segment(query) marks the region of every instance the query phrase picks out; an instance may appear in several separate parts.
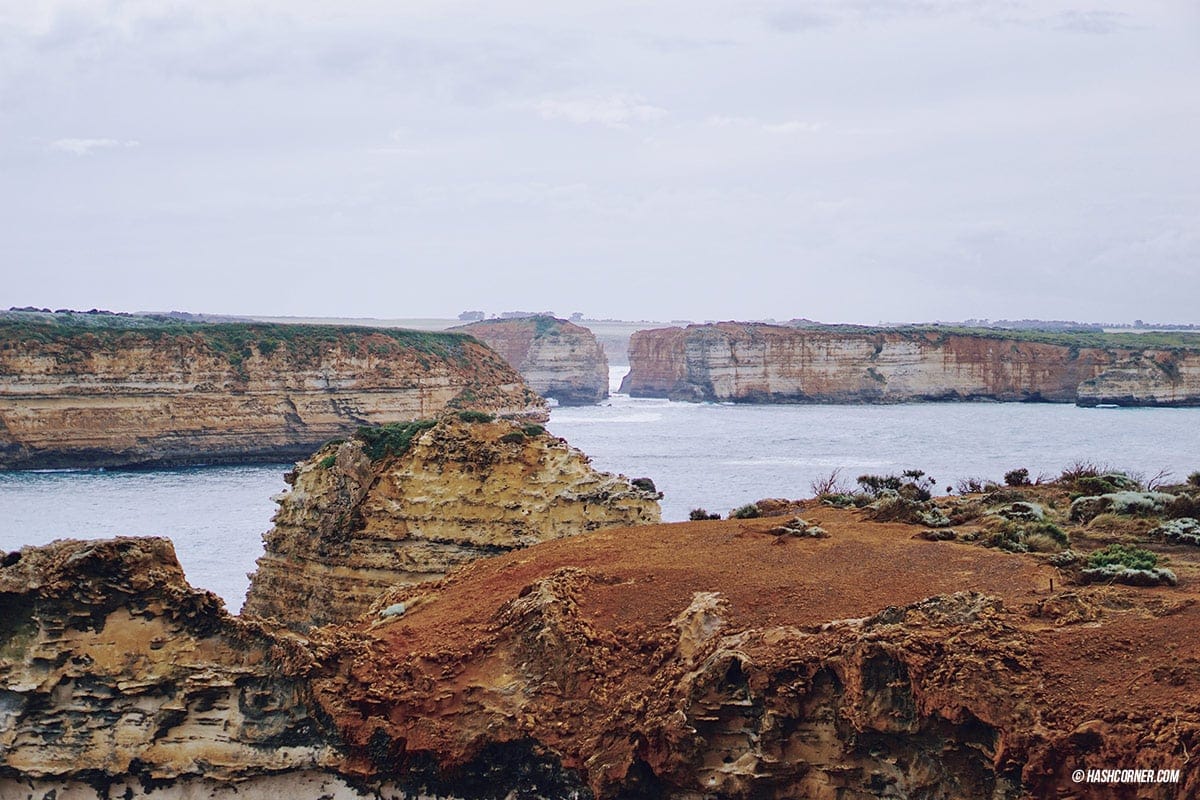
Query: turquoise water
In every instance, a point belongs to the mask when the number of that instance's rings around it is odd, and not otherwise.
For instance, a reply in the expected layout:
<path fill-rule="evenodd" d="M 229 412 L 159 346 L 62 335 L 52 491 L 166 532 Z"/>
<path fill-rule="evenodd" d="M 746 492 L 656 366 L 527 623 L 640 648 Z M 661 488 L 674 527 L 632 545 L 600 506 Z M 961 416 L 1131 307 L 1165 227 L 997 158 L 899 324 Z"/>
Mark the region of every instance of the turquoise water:
<path fill-rule="evenodd" d="M 720 513 L 762 497 L 810 497 L 810 482 L 839 467 L 850 484 L 858 474 L 920 468 L 935 477 L 942 488 L 968 477 L 1000 478 L 1009 468 L 1026 467 L 1034 474 L 1054 475 L 1076 460 L 1089 460 L 1151 475 L 1163 469 L 1181 477 L 1200 468 L 1200 409 L 1081 409 L 1070 405 L 973 403 L 881 406 L 744 406 L 682 403 L 615 396 L 601 406 L 554 409 L 548 429 L 590 455 L 599 469 L 653 478 L 663 494 L 664 519 L 681 520 L 696 506 Z M 275 507 L 272 496 L 286 489 L 282 476 L 290 464 L 138 472 L 58 472 L 0 473 L 0 551 L 65 537 L 92 538 L 122 535 L 158 535 L 171 537 L 191 583 L 222 595 L 231 610 L 238 610 Z"/>

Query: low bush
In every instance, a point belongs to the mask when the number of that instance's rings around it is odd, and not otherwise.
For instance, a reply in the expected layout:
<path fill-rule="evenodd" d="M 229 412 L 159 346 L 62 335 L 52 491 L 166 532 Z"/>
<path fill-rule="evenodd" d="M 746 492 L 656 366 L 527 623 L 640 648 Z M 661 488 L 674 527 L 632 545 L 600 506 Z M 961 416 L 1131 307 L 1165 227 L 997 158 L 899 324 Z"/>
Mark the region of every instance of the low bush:
<path fill-rule="evenodd" d="M 358 428 L 354 436 L 364 443 L 364 451 L 372 461 L 377 461 L 389 456 L 397 456 L 407 452 L 414 439 L 425 431 L 431 429 L 437 424 L 436 420 L 418 420 L 405 423 L 391 423 L 381 426 L 366 426 Z"/>
<path fill-rule="evenodd" d="M 333 467 L 336 462 L 336 454 L 329 454 L 320 460 L 318 464 L 321 468 L 326 469 Z"/>
<path fill-rule="evenodd" d="M 542 425 L 530 423 L 523 426 L 521 430 L 525 435 L 532 438 L 546 434 L 546 430 Z"/>
<path fill-rule="evenodd" d="M 512 431 L 501 436 L 500 441 L 504 443 L 519 444 L 524 443 L 527 438 L 523 432 L 519 431 Z"/>
<path fill-rule="evenodd" d="M 458 412 L 457 416 L 462 421 L 468 423 L 485 423 L 494 421 L 495 417 L 490 413 L 474 410 L 464 410 Z"/>
<path fill-rule="evenodd" d="M 714 513 L 710 514 L 705 508 L 694 508 L 689 513 L 689 521 L 719 520 L 721 518 L 719 514 Z"/>
<path fill-rule="evenodd" d="M 656 486 L 653 480 L 647 477 L 639 477 L 631 480 L 631 486 L 640 490 L 653 493 L 657 492 Z"/>
<path fill-rule="evenodd" d="M 1156 554 L 1143 548 L 1131 547 L 1117 543 L 1113 543 L 1099 550 L 1094 551 L 1087 556 L 1087 567 L 1094 568 L 1109 565 L 1116 565 L 1132 569 L 1140 569 L 1147 570 L 1156 567 L 1158 563 L 1158 558 Z"/>
<path fill-rule="evenodd" d="M 894 493 L 908 500 L 926 501 L 932 498 L 932 488 L 936 483 L 935 479 L 925 474 L 923 470 L 911 469 L 903 471 L 900 475 L 861 475 L 856 480 L 864 492 L 874 498 Z"/>
<path fill-rule="evenodd" d="M 1187 483 L 1191 486 L 1195 487 L 1200 488 L 1200 471 L 1189 473 L 1186 479 Z"/>
<path fill-rule="evenodd" d="M 1200 521 L 1194 518 L 1186 517 L 1171 520 L 1149 531 L 1148 535 L 1154 538 L 1158 538 L 1174 544 L 1185 544 L 1195 546 L 1200 546 Z"/>
<path fill-rule="evenodd" d="M 729 514 L 729 519 L 749 519 L 761 517 L 761 512 L 758 506 L 754 503 L 750 503 L 732 510 Z"/>
<path fill-rule="evenodd" d="M 1028 486 L 1032 484 L 1029 478 L 1029 470 L 1026 468 L 1018 468 L 1005 473 L 1004 478 L 1005 484 L 1012 487 L 1023 486 Z"/>

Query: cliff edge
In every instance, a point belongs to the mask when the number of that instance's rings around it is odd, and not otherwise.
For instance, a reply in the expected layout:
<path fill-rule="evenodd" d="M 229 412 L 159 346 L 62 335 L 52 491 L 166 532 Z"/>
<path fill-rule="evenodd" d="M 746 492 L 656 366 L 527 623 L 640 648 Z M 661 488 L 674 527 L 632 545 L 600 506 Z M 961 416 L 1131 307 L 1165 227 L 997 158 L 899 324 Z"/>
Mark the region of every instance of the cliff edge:
<path fill-rule="evenodd" d="M 329 438 L 348 434 L 359 426 L 428 417 L 447 407 L 474 408 L 499 413 L 545 417 L 544 404 L 505 361 L 481 343 L 463 334 L 326 326 L 224 323 L 199 325 L 158 320 L 136 326 L 92 327 L 58 319 L 60 315 L 31 315 L 28 320 L 11 317 L 0 319 L 0 469 L 77 468 L 228 463 L 302 458 Z"/>
<path fill-rule="evenodd" d="M 640 331 L 631 336 L 630 369 L 620 389 L 636 397 L 666 397 L 674 400 L 761 403 L 882 403 L 983 399 L 1007 401 L 1073 402 L 1082 405 L 1200 406 L 1200 335 L 1049 333 L 923 328 L 868 329 L 840 326 L 798 328 L 772 325 L 731 322 Z"/>
<path fill-rule="evenodd" d="M 465 332 L 479 339 L 502 355 L 541 396 L 554 399 L 562 405 L 585 405 L 597 403 L 609 396 L 608 361 L 603 349 L 590 330 L 565 320 L 547 316 L 535 316 L 525 318 L 481 321 L 452 329 Z"/>

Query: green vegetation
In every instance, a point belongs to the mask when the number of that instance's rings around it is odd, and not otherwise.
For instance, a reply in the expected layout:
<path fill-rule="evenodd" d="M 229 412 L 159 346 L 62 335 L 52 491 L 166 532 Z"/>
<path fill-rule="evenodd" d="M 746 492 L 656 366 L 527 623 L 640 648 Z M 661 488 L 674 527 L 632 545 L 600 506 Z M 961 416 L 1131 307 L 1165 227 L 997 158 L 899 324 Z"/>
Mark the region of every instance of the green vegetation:
<path fill-rule="evenodd" d="M 1005 484 L 1011 487 L 1026 486 L 1031 485 L 1028 468 L 1018 468 L 1005 473 L 1004 478 Z"/>
<path fill-rule="evenodd" d="M 900 475 L 861 475 L 856 480 L 866 494 L 874 498 L 894 493 L 905 499 L 923 502 L 931 499 L 933 486 L 936 481 L 930 476 L 926 476 L 923 470 L 912 469 L 903 471 Z"/>
<path fill-rule="evenodd" d="M 474 410 L 464 410 L 458 412 L 457 416 L 462 421 L 468 423 L 488 423 L 494 421 L 495 417 L 490 413 Z"/>
<path fill-rule="evenodd" d="M 705 508 L 694 508 L 689 513 L 689 520 L 694 521 L 717 520 L 721 518 L 719 514 L 713 513 L 710 514 Z"/>
<path fill-rule="evenodd" d="M 406 452 L 415 438 L 436 425 L 436 421 L 427 419 L 403 423 L 391 423 L 381 426 L 365 426 L 357 429 L 355 436 L 364 443 L 364 451 L 372 461 L 377 461 L 389 456 L 398 456 Z"/>
<path fill-rule="evenodd" d="M 329 454 L 323 458 L 318 463 L 321 468 L 326 469 L 333 467 L 336 462 L 336 454 Z"/>
<path fill-rule="evenodd" d="M 1094 569 L 1112 565 L 1135 570 L 1150 570 L 1155 568 L 1159 562 L 1156 554 L 1142 548 L 1130 547 L 1118 543 L 1114 543 L 1090 553 L 1087 558 L 1087 566 Z"/>
<path fill-rule="evenodd" d="M 729 519 L 751 519 L 761 517 L 761 510 L 756 504 L 750 503 L 737 508 L 733 510 L 729 513 Z"/>
<path fill-rule="evenodd" d="M 282 347 L 294 363 L 315 363 L 330 347 L 341 347 L 351 354 L 366 350 L 381 356 L 410 352 L 466 364 L 465 344 L 475 341 L 466 334 L 338 325 L 282 324 L 247 322 L 200 323 L 167 318 L 101 314 L 42 314 L 22 312 L 0 312 L 0 348 L 6 349 L 37 344 L 90 351 L 131 346 L 146 340 L 153 342 L 172 341 L 203 346 L 225 356 L 235 367 L 254 355 L 255 349 L 264 356 L 270 356 Z M 371 338 L 369 349 L 364 341 Z"/>
<path fill-rule="evenodd" d="M 542 425 L 532 423 L 523 425 L 521 430 L 527 437 L 535 437 L 543 435 L 546 433 L 546 429 Z"/>
<path fill-rule="evenodd" d="M 500 441 L 504 443 L 522 444 L 527 440 L 525 434 L 519 431 L 512 431 L 501 436 Z"/>

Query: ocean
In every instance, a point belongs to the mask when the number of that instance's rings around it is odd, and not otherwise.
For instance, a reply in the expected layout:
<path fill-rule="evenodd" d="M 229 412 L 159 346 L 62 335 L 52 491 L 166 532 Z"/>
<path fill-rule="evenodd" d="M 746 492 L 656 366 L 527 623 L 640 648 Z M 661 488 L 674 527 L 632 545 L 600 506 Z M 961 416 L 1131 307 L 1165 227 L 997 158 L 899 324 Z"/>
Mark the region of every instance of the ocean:
<path fill-rule="evenodd" d="M 720 513 L 764 497 L 811 497 L 810 483 L 838 469 L 848 485 L 860 474 L 923 468 L 943 491 L 965 477 L 999 480 L 1007 470 L 1024 466 L 1032 476 L 1054 476 L 1076 461 L 1089 461 L 1152 476 L 1164 470 L 1179 479 L 1200 468 L 1200 409 L 1086 409 L 1061 404 L 943 403 L 878 406 L 764 406 L 680 403 L 615 395 L 600 406 L 554 408 L 547 429 L 588 454 L 598 469 L 653 479 L 661 492 L 664 520 L 682 521 L 694 507 Z M 106 471 L 0 472 L 0 551 L 62 538 L 100 538 L 121 535 L 170 536 L 191 584 L 216 592 L 235 613 L 240 606 L 276 504 L 270 498 L 287 488 L 282 479 L 290 464 L 132 472 Z"/>

